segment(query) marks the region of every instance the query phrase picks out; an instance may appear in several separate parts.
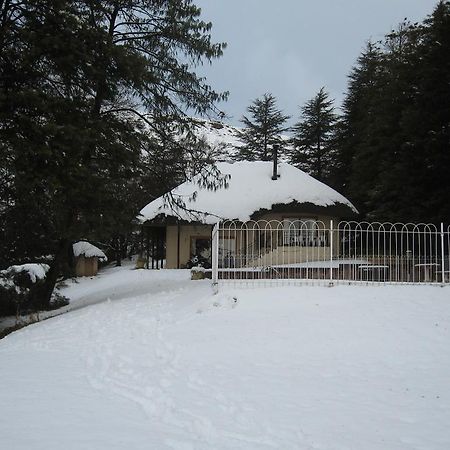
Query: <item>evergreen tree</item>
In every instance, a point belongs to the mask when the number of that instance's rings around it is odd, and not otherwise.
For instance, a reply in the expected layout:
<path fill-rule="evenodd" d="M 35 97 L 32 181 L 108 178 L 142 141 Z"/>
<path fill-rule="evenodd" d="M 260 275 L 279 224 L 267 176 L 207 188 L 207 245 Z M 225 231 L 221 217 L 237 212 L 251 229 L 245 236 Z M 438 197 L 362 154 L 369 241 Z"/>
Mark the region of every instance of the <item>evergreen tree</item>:
<path fill-rule="evenodd" d="M 321 181 L 328 181 L 331 167 L 333 163 L 333 154 L 334 150 L 333 143 L 334 129 L 336 121 L 336 116 L 334 112 L 333 100 L 329 99 L 329 96 L 323 86 L 315 97 L 307 102 L 301 109 L 301 117 L 299 122 L 295 124 L 293 128 L 292 151 L 290 157 L 291 162 L 298 167 L 311 175 Z"/>
<path fill-rule="evenodd" d="M 440 1 L 432 13 L 415 31 L 418 36 L 411 75 L 412 94 L 411 99 L 402 111 L 401 130 L 403 141 L 397 169 L 388 179 L 389 185 L 398 192 L 402 192 L 396 206 L 402 217 L 409 216 L 411 220 L 433 222 L 448 221 L 450 217 L 450 202 L 448 198 L 450 187 L 450 20 L 450 1 Z M 399 179 L 404 180 L 400 186 Z"/>
<path fill-rule="evenodd" d="M 189 0 L 103 0 L 99 1 L 35 0 L 28 2 L 11 0 L 0 4 L 0 138 L 1 172 L 7 174 L 7 182 L 0 187 L 9 193 L 1 211 L 1 231 L 7 240 L 0 239 L 9 261 L 22 259 L 28 251 L 9 245 L 18 242 L 29 242 L 25 247 L 36 252 L 54 255 L 42 299 L 48 303 L 56 279 L 68 262 L 72 242 L 83 237 L 113 236 L 128 224 L 138 209 L 129 201 L 139 179 L 143 153 L 148 144 L 148 134 L 160 142 L 170 142 L 172 150 L 182 145 L 167 133 L 168 123 L 180 133 L 188 133 L 191 123 L 185 111 L 201 114 L 215 111 L 215 103 L 227 96 L 215 92 L 195 72 L 195 67 L 203 61 L 209 61 L 221 56 L 224 45 L 211 43 L 209 34 L 211 25 L 200 20 L 200 10 Z M 38 244 L 32 244 L 33 237 L 37 237 Z"/>
<path fill-rule="evenodd" d="M 384 76 L 383 56 L 380 47 L 370 41 L 359 57 L 356 65 L 352 70 L 349 76 L 348 90 L 343 105 L 343 113 L 338 122 L 335 130 L 336 160 L 333 166 L 331 175 L 332 183 L 337 189 L 349 196 L 363 214 L 367 211 L 368 194 L 378 173 L 379 157 L 373 147 L 376 142 L 376 137 L 373 132 L 372 127 L 373 120 L 380 113 L 378 109 L 378 98 L 380 94 Z"/>
<path fill-rule="evenodd" d="M 450 205 L 446 193 L 450 188 L 448 173 L 450 169 L 449 133 L 450 113 L 450 1 L 440 1 L 431 15 L 421 24 L 411 24 L 406 21 L 386 36 L 383 46 L 370 44 L 358 60 L 358 64 L 350 75 L 349 88 L 344 104 L 344 113 L 338 127 L 338 164 L 333 175 L 334 185 L 345 192 L 356 204 L 365 217 L 372 220 L 438 222 L 450 216 Z"/>
<path fill-rule="evenodd" d="M 276 99 L 271 93 L 265 93 L 262 98 L 256 98 L 247 109 L 250 114 L 250 118 L 244 115 L 241 121 L 246 127 L 240 132 L 240 138 L 244 145 L 238 149 L 238 158 L 249 160 L 261 160 L 266 161 L 270 158 L 272 149 L 274 144 L 279 144 L 281 148 L 283 142 L 280 136 L 281 133 L 287 130 L 284 124 L 289 118 L 276 108 Z"/>
<path fill-rule="evenodd" d="M 362 173 L 358 178 L 365 177 L 372 183 L 369 187 L 365 206 L 368 217 L 375 220 L 402 221 L 422 221 L 415 217 L 411 209 L 411 200 L 409 196 L 415 189 L 406 169 L 410 162 L 412 154 L 407 150 L 409 138 L 404 132 L 402 124 L 405 112 L 413 102 L 416 94 L 415 71 L 417 66 L 418 26 L 409 23 L 405 20 L 398 28 L 387 35 L 384 43 L 383 62 L 384 74 L 381 85 L 378 89 L 377 104 L 377 113 L 370 125 L 373 135 L 377 138 L 372 148 L 372 164 L 375 169 L 370 179 Z M 351 185 L 356 191 L 356 182 Z M 357 163 L 354 168 L 358 170 Z"/>

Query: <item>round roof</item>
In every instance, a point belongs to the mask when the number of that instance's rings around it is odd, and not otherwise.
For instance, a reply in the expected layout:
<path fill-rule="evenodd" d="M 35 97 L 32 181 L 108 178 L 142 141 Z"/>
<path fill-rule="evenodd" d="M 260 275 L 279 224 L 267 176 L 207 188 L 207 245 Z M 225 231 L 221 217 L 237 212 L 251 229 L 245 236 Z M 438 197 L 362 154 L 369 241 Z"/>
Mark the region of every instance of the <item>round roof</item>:
<path fill-rule="evenodd" d="M 272 180 L 273 168 L 273 162 L 254 161 L 256 162 L 241 161 L 232 163 L 218 163 L 217 167 L 223 175 L 229 175 L 228 187 L 212 190 L 199 186 L 200 177 L 196 177 L 191 181 L 187 181 L 171 191 L 172 198 L 183 203 L 185 207 L 173 208 L 165 196 L 159 197 L 144 207 L 140 212 L 139 218 L 142 222 L 153 219 L 159 215 L 173 216 L 186 221 L 195 221 L 207 224 L 213 224 L 223 219 L 234 219 L 242 221 L 250 220 L 252 214 L 261 209 L 271 210 L 273 205 L 297 203 L 308 203 L 323 207 L 334 206 L 339 204 L 349 207 L 351 211 L 357 213 L 356 209 L 349 200 L 325 184 L 315 179 L 301 170 L 287 163 L 279 163 L 278 168 L 278 180 Z"/>

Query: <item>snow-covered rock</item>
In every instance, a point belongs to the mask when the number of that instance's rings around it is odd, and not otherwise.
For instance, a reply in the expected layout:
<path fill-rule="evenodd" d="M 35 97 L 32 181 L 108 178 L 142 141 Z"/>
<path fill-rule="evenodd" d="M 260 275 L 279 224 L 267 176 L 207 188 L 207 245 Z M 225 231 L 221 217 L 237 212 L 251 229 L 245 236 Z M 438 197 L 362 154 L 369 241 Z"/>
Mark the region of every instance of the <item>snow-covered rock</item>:
<path fill-rule="evenodd" d="M 252 162 L 242 161 L 233 163 L 218 162 L 217 166 L 221 173 L 229 176 L 228 187 L 211 190 L 199 186 L 197 177 L 190 181 L 183 183 L 172 191 L 173 197 L 185 200 L 187 208 L 204 213 L 196 215 L 196 220 L 212 225 L 221 219 L 234 219 L 244 221 L 249 220 L 252 214 L 261 209 L 271 209 L 274 204 L 289 204 L 293 202 L 306 203 L 324 207 L 339 204 L 345 205 L 355 212 L 357 211 L 350 201 L 333 189 L 297 168 L 287 163 L 279 163 L 278 172 L 280 176 L 277 180 L 272 180 L 273 163 L 258 161 Z M 185 220 L 192 220 L 193 215 L 190 211 L 179 210 L 174 213 L 163 196 L 156 199 L 143 208 L 140 213 L 140 219 L 144 221 L 154 219 L 158 214 L 174 215 Z M 194 201 L 188 201 L 197 193 Z"/>
<path fill-rule="evenodd" d="M 98 257 L 99 261 L 103 261 L 103 262 L 107 261 L 107 257 L 103 251 L 97 247 L 90 243 L 86 241 L 80 241 L 73 244 L 73 251 L 75 258 L 82 255 L 87 258 L 94 257 Z"/>

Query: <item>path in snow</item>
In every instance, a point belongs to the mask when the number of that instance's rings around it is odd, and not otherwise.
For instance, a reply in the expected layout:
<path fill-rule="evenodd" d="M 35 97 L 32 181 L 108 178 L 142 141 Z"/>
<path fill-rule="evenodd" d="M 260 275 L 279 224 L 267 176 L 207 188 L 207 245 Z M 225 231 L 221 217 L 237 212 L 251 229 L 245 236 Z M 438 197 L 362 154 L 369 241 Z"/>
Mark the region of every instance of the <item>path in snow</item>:
<path fill-rule="evenodd" d="M 123 267 L 109 267 L 99 272 L 98 276 L 75 278 L 65 281 L 59 292 L 70 300 L 69 305 L 50 311 L 43 311 L 39 313 L 40 320 L 46 319 L 108 300 L 115 300 L 133 297 L 152 292 L 165 291 L 169 283 L 172 289 L 176 286 L 185 287 L 190 278 L 190 270 L 166 270 L 158 271 L 138 270 L 134 269 L 134 262 L 124 261 Z M 0 318 L 0 332 L 15 325 L 16 321 L 15 316 Z M 22 323 L 34 322 L 36 314 L 21 316 Z"/>

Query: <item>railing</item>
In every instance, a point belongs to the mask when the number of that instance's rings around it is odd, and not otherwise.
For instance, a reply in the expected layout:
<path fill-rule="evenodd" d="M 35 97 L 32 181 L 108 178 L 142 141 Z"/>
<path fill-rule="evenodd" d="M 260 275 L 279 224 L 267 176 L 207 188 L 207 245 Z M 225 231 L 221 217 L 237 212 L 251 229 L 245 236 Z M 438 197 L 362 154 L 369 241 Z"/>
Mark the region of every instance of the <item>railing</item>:
<path fill-rule="evenodd" d="M 333 222 L 296 220 L 291 222 L 271 220 L 242 222 L 228 221 L 215 225 L 213 232 L 213 280 L 215 284 L 228 282 L 275 283 L 297 284 L 310 282 L 333 283 L 351 282 L 360 283 L 449 283 L 450 267 L 450 226 L 445 229 L 442 223 L 439 228 L 432 224 L 403 224 L 355 222 L 341 222 L 335 226 Z"/>

